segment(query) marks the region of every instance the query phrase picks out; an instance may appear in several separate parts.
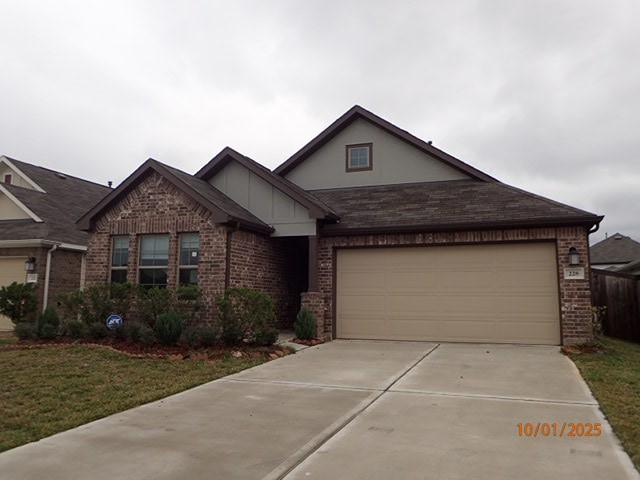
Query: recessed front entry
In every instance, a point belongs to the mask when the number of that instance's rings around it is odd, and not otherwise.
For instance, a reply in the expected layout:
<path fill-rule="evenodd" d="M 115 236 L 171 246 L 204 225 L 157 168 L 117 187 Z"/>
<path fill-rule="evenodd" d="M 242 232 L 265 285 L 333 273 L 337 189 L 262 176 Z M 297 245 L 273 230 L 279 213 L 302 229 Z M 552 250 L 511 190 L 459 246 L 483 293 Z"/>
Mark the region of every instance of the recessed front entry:
<path fill-rule="evenodd" d="M 560 328 L 556 250 L 554 242 L 542 243 L 510 243 L 481 245 L 347 249 L 337 250 L 336 299 L 336 332 L 338 338 L 512 343 L 560 345 Z"/>

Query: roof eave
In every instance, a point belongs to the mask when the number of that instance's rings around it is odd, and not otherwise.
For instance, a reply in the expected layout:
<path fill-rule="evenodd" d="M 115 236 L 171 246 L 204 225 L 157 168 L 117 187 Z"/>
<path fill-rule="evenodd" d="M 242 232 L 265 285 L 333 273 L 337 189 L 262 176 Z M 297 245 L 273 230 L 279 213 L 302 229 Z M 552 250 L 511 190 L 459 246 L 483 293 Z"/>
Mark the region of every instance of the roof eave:
<path fill-rule="evenodd" d="M 513 229 L 524 228 L 552 228 L 566 226 L 581 226 L 588 228 L 599 223 L 604 217 L 603 216 L 583 218 L 544 219 L 509 221 L 483 222 L 470 222 L 450 224 L 425 224 L 403 225 L 390 225 L 367 227 L 343 228 L 339 223 L 321 226 L 320 231 L 321 236 L 336 236 L 403 233 L 420 233 L 477 230 Z"/>

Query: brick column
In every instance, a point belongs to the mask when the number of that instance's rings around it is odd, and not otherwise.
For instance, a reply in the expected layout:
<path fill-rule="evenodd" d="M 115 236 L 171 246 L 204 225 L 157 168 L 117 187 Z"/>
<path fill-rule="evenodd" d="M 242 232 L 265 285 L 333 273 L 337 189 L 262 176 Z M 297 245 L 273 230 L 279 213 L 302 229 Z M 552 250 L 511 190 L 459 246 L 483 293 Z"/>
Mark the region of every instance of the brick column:
<path fill-rule="evenodd" d="M 324 340 L 325 338 L 324 328 L 325 318 L 325 304 L 323 296 L 321 292 L 303 292 L 301 295 L 301 308 L 305 308 L 313 314 L 316 320 L 316 326 L 317 330 L 316 337 Z"/>

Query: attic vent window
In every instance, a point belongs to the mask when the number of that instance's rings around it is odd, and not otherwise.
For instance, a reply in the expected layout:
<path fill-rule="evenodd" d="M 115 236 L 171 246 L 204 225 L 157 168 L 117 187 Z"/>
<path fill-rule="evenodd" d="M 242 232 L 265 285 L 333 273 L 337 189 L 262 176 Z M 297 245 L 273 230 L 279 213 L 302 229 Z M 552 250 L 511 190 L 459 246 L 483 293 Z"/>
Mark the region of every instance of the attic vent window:
<path fill-rule="evenodd" d="M 363 144 L 347 145 L 346 148 L 346 171 L 348 172 L 370 170 L 372 169 L 372 144 L 370 143 Z"/>
<path fill-rule="evenodd" d="M 4 179 L 4 183 L 9 184 L 13 183 L 12 182 L 12 175 L 10 174 L 5 174 Z"/>

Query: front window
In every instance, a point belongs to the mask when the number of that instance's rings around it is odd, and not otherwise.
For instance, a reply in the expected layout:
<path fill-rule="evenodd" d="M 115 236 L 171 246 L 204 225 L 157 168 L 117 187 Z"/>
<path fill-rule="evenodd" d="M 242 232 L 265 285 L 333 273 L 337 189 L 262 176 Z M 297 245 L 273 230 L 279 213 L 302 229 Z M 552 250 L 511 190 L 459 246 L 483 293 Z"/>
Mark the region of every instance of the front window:
<path fill-rule="evenodd" d="M 179 270 L 179 285 L 197 285 L 198 281 L 199 242 L 199 238 L 198 234 L 192 233 L 187 234 L 181 234 L 180 239 Z"/>
<path fill-rule="evenodd" d="M 113 237 L 112 246 L 111 273 L 111 283 L 125 283 L 127 280 L 129 244 L 129 237 L 119 236 L 117 237 Z"/>
<path fill-rule="evenodd" d="M 346 150 L 347 154 L 346 163 L 346 168 L 347 172 L 353 171 L 372 170 L 372 144 L 359 144 L 357 145 L 347 145 Z"/>
<path fill-rule="evenodd" d="M 145 286 L 154 287 L 167 287 L 167 281 L 169 250 L 169 235 L 146 235 L 141 237 L 140 242 L 139 275 L 139 284 Z"/>

